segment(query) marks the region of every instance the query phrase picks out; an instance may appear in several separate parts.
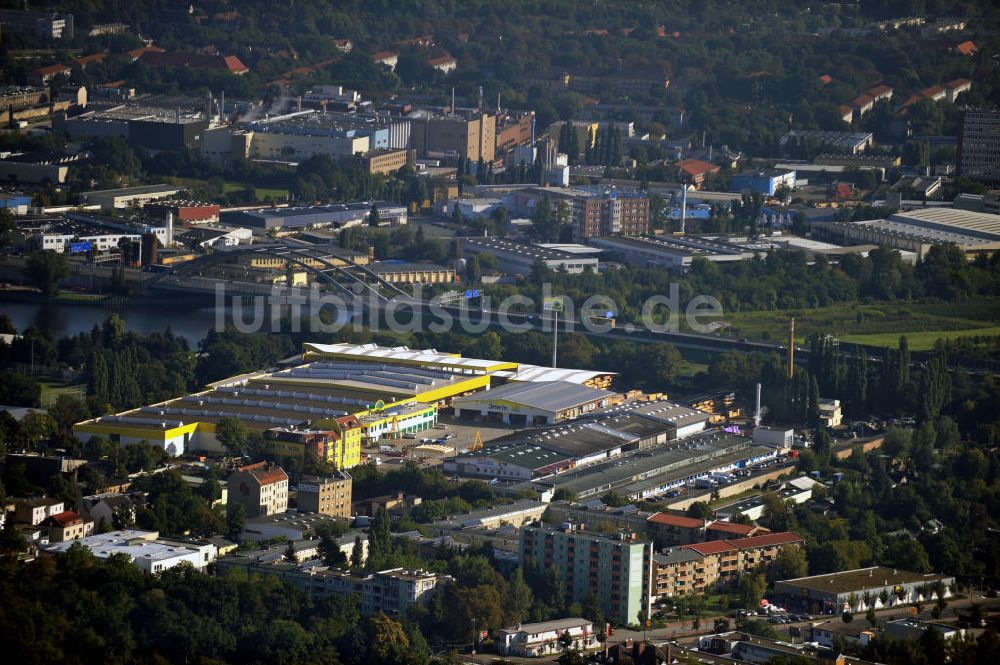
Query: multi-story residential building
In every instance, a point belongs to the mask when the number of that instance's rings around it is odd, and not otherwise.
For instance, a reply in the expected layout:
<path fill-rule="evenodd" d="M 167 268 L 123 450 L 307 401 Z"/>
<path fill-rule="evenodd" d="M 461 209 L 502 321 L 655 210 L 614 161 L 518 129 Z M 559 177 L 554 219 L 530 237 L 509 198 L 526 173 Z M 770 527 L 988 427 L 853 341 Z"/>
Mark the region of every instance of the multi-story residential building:
<path fill-rule="evenodd" d="M 303 478 L 298 484 L 297 506 L 299 511 L 305 511 L 347 518 L 351 518 L 352 477 L 345 472 L 339 470 L 335 475 L 328 477 L 311 477 Z"/>
<path fill-rule="evenodd" d="M 623 625 L 637 623 L 641 616 L 649 616 L 649 586 L 652 551 L 651 543 L 626 533 L 610 535 L 580 530 L 571 525 L 557 528 L 541 524 L 522 526 L 520 549 L 522 565 L 542 570 L 552 566 L 557 570 L 564 580 L 568 602 L 585 602 L 590 594 L 595 594 L 606 617 L 610 620 Z"/>
<path fill-rule="evenodd" d="M 521 624 L 500 630 L 495 641 L 497 652 L 502 656 L 537 657 L 560 652 L 565 648 L 565 640 L 568 635 L 570 647 L 582 651 L 598 646 L 597 634 L 590 620 L 579 618 L 566 618 L 546 622 Z"/>
<path fill-rule="evenodd" d="M 64 512 L 65 509 L 63 501 L 48 497 L 32 498 L 16 501 L 15 506 L 15 518 L 17 522 L 33 525 L 33 526 L 41 524 L 44 520 L 54 515 Z"/>
<path fill-rule="evenodd" d="M 645 234 L 649 227 L 649 201 L 645 194 L 640 192 L 627 193 L 612 190 L 606 193 L 574 197 L 572 202 L 573 228 L 574 240 L 578 242 L 593 237 L 615 235 L 639 236 Z"/>
<path fill-rule="evenodd" d="M 651 593 L 652 598 L 686 595 L 706 592 L 718 585 L 734 582 L 744 573 L 769 564 L 784 547 L 804 545 L 804 539 L 792 532 L 779 532 L 725 540 L 718 540 L 681 545 L 653 555 Z"/>
<path fill-rule="evenodd" d="M 265 438 L 274 454 L 283 459 L 291 459 L 301 464 L 308 462 L 318 462 L 332 465 L 335 469 L 348 469 L 361 463 L 362 425 L 356 416 L 348 415 L 335 418 L 330 421 L 336 427 L 329 429 L 273 428 L 265 431 Z"/>
<path fill-rule="evenodd" d="M 995 184 L 1000 182 L 1000 109 L 968 108 L 962 111 L 958 148 L 958 175 Z"/>
<path fill-rule="evenodd" d="M 94 528 L 94 520 L 86 518 L 74 511 L 64 511 L 46 518 L 40 525 L 47 527 L 49 532 L 49 541 L 54 543 L 75 540 L 91 535 Z"/>
<path fill-rule="evenodd" d="M 287 512 L 288 505 L 288 476 L 280 467 L 264 462 L 260 462 L 239 468 L 228 477 L 228 486 L 229 490 L 227 508 L 239 504 L 244 507 L 247 517 L 258 517 Z"/>
<path fill-rule="evenodd" d="M 647 518 L 647 530 L 650 536 L 656 543 L 660 547 L 696 542 L 704 540 L 706 522 L 702 519 L 681 515 L 673 515 L 661 512 L 657 512 Z"/>
<path fill-rule="evenodd" d="M 414 604 L 426 605 L 430 599 L 443 585 L 452 581 L 450 576 L 421 570 L 398 568 L 369 573 L 281 561 L 264 562 L 235 554 L 218 559 L 217 570 L 220 575 L 232 569 L 242 569 L 253 575 L 272 575 L 298 587 L 307 593 L 318 596 L 355 594 L 360 601 L 359 608 L 363 616 L 369 616 L 379 613 L 405 615 Z"/>

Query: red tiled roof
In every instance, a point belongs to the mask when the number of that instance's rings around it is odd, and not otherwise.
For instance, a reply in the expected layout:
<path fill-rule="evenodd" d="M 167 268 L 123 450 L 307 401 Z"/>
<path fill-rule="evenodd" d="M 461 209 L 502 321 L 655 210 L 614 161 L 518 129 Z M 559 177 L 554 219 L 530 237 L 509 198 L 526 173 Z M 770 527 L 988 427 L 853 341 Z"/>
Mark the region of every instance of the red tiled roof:
<path fill-rule="evenodd" d="M 82 523 L 83 520 L 79 513 L 72 511 L 66 511 L 50 516 L 47 521 L 59 527 L 64 528 Z"/>
<path fill-rule="evenodd" d="M 746 549 L 762 547 L 770 547 L 780 545 L 794 544 L 796 543 L 801 544 L 805 542 L 803 538 L 794 532 L 777 532 L 748 537 L 747 538 L 735 539 L 728 541 L 733 545 L 741 549 Z"/>
<path fill-rule="evenodd" d="M 869 89 L 868 94 L 874 98 L 877 98 L 884 95 L 890 94 L 894 91 L 892 87 L 884 84 L 879 84 Z"/>
<path fill-rule="evenodd" d="M 125 83 L 124 79 L 119 80 L 113 81 L 101 84 L 100 83 L 98 87 L 110 89 L 116 89 L 122 87 Z"/>
<path fill-rule="evenodd" d="M 825 74 L 821 76 L 820 75 L 819 79 L 822 84 L 826 85 L 832 82 L 832 78 L 829 74 Z"/>
<path fill-rule="evenodd" d="M 953 89 L 966 86 L 971 85 L 971 81 L 963 78 L 959 78 L 949 82 L 944 86 L 948 88 Z"/>
<path fill-rule="evenodd" d="M 440 56 L 442 57 L 433 58 L 428 60 L 426 63 L 432 67 L 448 64 L 455 63 L 458 61 L 454 57 L 450 56 Z"/>
<path fill-rule="evenodd" d="M 139 59 L 143 55 L 148 52 L 164 53 L 165 49 L 159 47 L 153 46 L 149 46 L 145 47 L 141 47 L 127 52 L 128 56 L 135 60 Z"/>
<path fill-rule="evenodd" d="M 46 66 L 37 69 L 36 72 L 41 75 L 57 74 L 71 69 L 71 67 L 67 65 L 61 64 L 56 64 L 52 65 Z"/>
<path fill-rule="evenodd" d="M 714 531 L 734 534 L 739 535 L 748 536 L 753 533 L 762 531 L 764 532 L 769 531 L 765 528 L 754 525 L 749 525 L 723 521 L 716 521 L 707 525 L 706 529 Z"/>
<path fill-rule="evenodd" d="M 861 108 L 870 104 L 874 103 L 874 98 L 867 94 L 863 94 L 850 101 L 850 106 L 857 108 Z"/>
<path fill-rule="evenodd" d="M 954 49 L 961 54 L 968 56 L 973 55 L 978 52 L 978 47 L 971 41 L 966 41 L 959 44 Z"/>
<path fill-rule="evenodd" d="M 714 173 L 721 170 L 719 166 L 697 159 L 688 159 L 680 161 L 675 164 L 678 168 L 693 176 L 708 173 Z"/>
<path fill-rule="evenodd" d="M 262 472 L 254 472 L 253 474 L 260 484 L 262 486 L 268 485 L 289 480 L 287 475 L 281 468 L 277 468 Z"/>
<path fill-rule="evenodd" d="M 373 60 L 377 61 L 381 61 L 395 57 L 398 57 L 398 53 L 391 51 L 378 51 L 372 55 Z"/>
<path fill-rule="evenodd" d="M 147 51 L 138 58 L 145 64 L 151 66 L 161 66 L 178 68 L 187 67 L 199 69 L 224 70 L 234 74 L 246 73 L 250 70 L 235 56 L 206 55 L 193 53 L 172 53 L 152 51 Z"/>
<path fill-rule="evenodd" d="M 683 545 L 681 547 L 685 549 L 691 549 L 703 555 L 715 554 L 738 549 L 734 544 L 727 540 L 717 540 Z"/>
<path fill-rule="evenodd" d="M 82 67 L 92 63 L 100 63 L 107 57 L 107 53 L 96 53 L 88 55 L 75 59 L 76 64 Z"/>
<path fill-rule="evenodd" d="M 702 528 L 704 524 L 703 520 L 684 516 L 677 516 L 664 513 L 658 512 L 648 518 L 647 521 L 665 525 L 683 528 Z"/>
<path fill-rule="evenodd" d="M 853 109 L 849 106 L 843 105 L 839 105 L 838 110 L 842 117 L 849 114 L 853 114 Z"/>

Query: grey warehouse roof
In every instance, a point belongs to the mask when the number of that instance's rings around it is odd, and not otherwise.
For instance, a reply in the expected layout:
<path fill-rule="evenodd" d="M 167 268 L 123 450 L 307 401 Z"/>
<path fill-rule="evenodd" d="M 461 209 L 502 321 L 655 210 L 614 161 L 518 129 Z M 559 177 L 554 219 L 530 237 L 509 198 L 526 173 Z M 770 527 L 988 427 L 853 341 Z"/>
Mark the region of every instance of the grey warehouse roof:
<path fill-rule="evenodd" d="M 459 408 L 461 405 L 504 400 L 540 410 L 556 412 L 580 406 L 614 396 L 612 392 L 564 381 L 536 382 L 512 383 L 481 393 L 456 399 L 455 403 Z"/>

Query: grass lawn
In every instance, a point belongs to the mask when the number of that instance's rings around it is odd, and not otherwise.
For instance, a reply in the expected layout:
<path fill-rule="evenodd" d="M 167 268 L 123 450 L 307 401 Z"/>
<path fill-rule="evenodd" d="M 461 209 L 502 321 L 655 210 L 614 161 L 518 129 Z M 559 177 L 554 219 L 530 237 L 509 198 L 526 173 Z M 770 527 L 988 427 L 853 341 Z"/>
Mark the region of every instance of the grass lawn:
<path fill-rule="evenodd" d="M 910 349 L 914 351 L 927 351 L 933 349 L 935 342 L 939 339 L 953 339 L 961 337 L 984 336 L 1000 336 L 1000 326 L 977 328 L 965 330 L 931 331 L 907 333 L 907 339 Z M 883 334 L 857 335 L 849 335 L 839 338 L 843 341 L 871 346 L 889 347 L 894 348 L 898 346 L 899 334 Z"/>
<path fill-rule="evenodd" d="M 53 405 L 61 394 L 68 394 L 85 400 L 86 395 L 86 384 L 81 384 L 69 385 L 59 382 L 43 382 L 40 382 L 40 403 L 43 408 L 47 408 Z"/>
<path fill-rule="evenodd" d="M 258 199 L 263 199 L 269 197 L 273 199 L 286 199 L 289 193 L 286 188 L 278 188 L 258 187 L 254 186 Z M 245 183 L 230 182 L 228 180 L 224 185 L 224 193 L 228 193 L 236 191 L 240 191 L 246 187 Z"/>

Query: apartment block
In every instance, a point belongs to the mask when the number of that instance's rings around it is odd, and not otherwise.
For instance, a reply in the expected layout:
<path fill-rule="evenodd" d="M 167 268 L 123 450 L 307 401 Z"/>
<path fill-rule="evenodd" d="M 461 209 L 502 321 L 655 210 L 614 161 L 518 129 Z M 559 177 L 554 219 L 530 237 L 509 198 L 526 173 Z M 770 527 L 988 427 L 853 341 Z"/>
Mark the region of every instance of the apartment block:
<path fill-rule="evenodd" d="M 609 535 L 582 530 L 570 525 L 559 528 L 539 524 L 521 527 L 520 549 L 522 566 L 543 570 L 552 565 L 563 578 L 568 602 L 585 602 L 591 593 L 595 593 L 608 620 L 624 625 L 638 623 L 640 615 L 646 616 L 649 612 L 649 587 L 652 547 L 649 541 L 638 539 L 634 534 L 624 533 Z"/>
<path fill-rule="evenodd" d="M 778 532 L 740 538 L 717 540 L 683 545 L 669 548 L 652 556 L 652 577 L 650 594 L 653 598 L 688 595 L 707 592 L 719 585 L 736 582 L 742 574 L 769 565 L 784 547 L 796 547 L 804 545 L 804 538 L 793 532 Z"/>
<path fill-rule="evenodd" d="M 227 508 L 239 504 L 243 506 L 248 518 L 265 516 L 286 512 L 288 507 L 288 476 L 280 467 L 264 462 L 254 464 L 238 468 L 228 477 L 228 486 L 229 490 Z"/>
<path fill-rule="evenodd" d="M 297 510 L 347 518 L 351 516 L 352 477 L 345 472 L 338 472 L 332 477 L 310 477 L 304 478 L 298 483 Z"/>
<path fill-rule="evenodd" d="M 1000 109 L 977 109 L 969 108 L 962 111 L 958 150 L 958 175 L 996 184 L 1000 182 Z"/>

